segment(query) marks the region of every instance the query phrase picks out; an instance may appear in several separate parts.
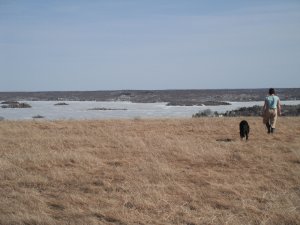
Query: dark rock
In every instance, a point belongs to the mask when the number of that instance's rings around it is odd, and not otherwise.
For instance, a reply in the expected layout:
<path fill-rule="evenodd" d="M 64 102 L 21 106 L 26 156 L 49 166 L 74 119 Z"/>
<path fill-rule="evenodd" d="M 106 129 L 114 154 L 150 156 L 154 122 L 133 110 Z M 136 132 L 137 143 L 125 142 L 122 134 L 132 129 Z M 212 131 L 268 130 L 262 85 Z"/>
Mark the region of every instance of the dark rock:
<path fill-rule="evenodd" d="M 44 118 L 44 116 L 38 115 L 32 117 L 33 119 L 37 119 Z"/>
<path fill-rule="evenodd" d="M 99 108 L 92 108 L 87 110 L 100 110 L 104 111 L 109 110 L 128 110 L 124 108 L 125 109 L 121 108 L 107 108 L 101 107 Z"/>
<path fill-rule="evenodd" d="M 53 105 L 57 106 L 61 106 L 70 105 L 64 102 L 60 102 Z"/>
<path fill-rule="evenodd" d="M 3 101 L 5 102 L 1 102 L 1 104 L 18 104 L 18 102 L 16 101 Z"/>

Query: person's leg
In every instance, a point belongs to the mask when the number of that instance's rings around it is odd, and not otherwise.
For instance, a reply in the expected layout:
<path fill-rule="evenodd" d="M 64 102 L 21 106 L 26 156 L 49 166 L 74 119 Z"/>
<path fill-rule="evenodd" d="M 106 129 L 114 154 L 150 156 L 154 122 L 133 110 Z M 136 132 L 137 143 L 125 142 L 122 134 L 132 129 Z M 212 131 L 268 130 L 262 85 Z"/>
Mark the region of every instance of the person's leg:
<path fill-rule="evenodd" d="M 271 125 L 270 123 L 271 127 L 271 133 L 274 133 L 275 131 L 276 124 L 277 120 L 277 110 L 272 110 L 271 117 L 270 122 L 271 120 Z"/>
<path fill-rule="evenodd" d="M 263 118 L 263 122 L 266 126 L 269 134 L 271 132 L 270 119 L 270 115 L 269 110 L 266 110 L 266 112 L 264 112 Z"/>

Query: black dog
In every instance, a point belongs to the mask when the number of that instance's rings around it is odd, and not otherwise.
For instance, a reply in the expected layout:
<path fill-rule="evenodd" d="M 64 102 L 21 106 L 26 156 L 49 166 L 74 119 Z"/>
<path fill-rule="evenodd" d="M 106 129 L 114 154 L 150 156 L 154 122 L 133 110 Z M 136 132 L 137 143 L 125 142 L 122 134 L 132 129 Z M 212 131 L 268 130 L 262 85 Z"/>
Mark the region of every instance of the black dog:
<path fill-rule="evenodd" d="M 245 120 L 244 120 L 240 122 L 240 135 L 241 139 L 244 139 L 246 136 L 246 140 L 248 140 L 248 136 L 250 131 L 250 128 L 248 122 Z"/>

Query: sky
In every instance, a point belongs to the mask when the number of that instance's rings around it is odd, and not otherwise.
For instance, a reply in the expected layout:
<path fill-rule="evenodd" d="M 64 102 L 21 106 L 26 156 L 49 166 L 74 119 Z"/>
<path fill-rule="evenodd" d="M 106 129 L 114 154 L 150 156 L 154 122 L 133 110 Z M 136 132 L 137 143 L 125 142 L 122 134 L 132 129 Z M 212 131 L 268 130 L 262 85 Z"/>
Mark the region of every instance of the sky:
<path fill-rule="evenodd" d="M 136 89 L 141 90 L 177 89 L 264 88 L 300 88 L 300 0 L 134 0 L 0 0 L 0 91 L 65 91 L 114 90 Z"/>

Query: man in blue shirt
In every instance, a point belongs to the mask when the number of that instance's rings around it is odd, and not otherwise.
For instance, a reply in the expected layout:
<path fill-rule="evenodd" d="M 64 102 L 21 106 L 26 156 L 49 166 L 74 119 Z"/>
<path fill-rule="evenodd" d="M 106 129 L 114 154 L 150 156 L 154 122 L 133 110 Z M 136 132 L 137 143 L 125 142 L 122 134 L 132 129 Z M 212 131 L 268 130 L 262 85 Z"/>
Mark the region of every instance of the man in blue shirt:
<path fill-rule="evenodd" d="M 274 88 L 270 88 L 269 91 L 269 97 L 268 95 L 265 99 L 263 110 L 263 123 L 266 124 L 267 130 L 268 128 L 268 133 L 273 133 L 275 132 L 275 128 L 278 114 L 280 117 L 281 113 L 281 106 L 279 97 L 275 95 L 275 90 Z"/>

